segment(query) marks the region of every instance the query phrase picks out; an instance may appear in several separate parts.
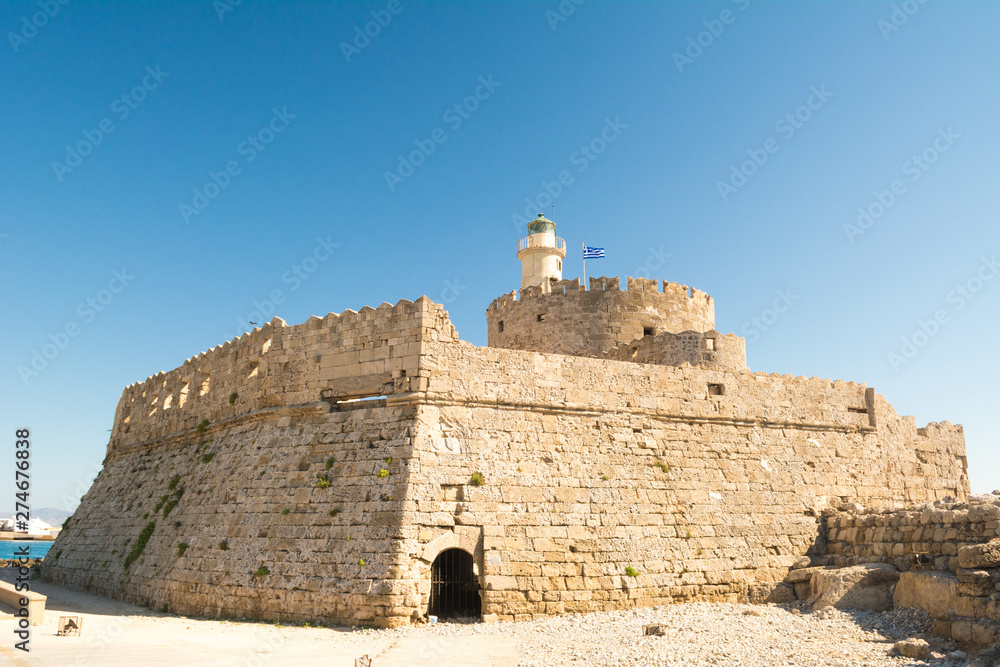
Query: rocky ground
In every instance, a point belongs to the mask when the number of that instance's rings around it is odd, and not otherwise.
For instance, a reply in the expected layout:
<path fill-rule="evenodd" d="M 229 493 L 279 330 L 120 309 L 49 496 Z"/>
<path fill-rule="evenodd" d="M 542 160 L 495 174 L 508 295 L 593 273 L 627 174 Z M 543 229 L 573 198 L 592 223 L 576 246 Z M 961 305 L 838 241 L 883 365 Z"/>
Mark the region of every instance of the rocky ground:
<path fill-rule="evenodd" d="M 974 663 L 956 645 L 926 634 L 929 620 L 924 611 L 901 609 L 888 612 L 843 612 L 830 608 L 806 614 L 807 603 L 760 605 L 694 603 L 625 612 L 610 612 L 545 618 L 536 621 L 492 624 L 452 622 L 392 629 L 330 628 L 186 618 L 39 582 L 32 589 L 49 596 L 45 624 L 32 629 L 32 652 L 28 656 L 13 649 L 14 618 L 0 617 L 0 663 L 33 667 L 167 665 L 179 664 L 258 667 L 277 665 L 353 667 L 355 658 L 368 654 L 374 667 L 531 667 L 743 666 L 934 667 L 994 666 L 997 657 Z M 927 661 L 894 654 L 894 646 L 898 640 L 921 637 L 930 644 Z M 81 637 L 60 638 L 55 633 L 59 615 L 80 614 L 84 629 Z M 663 636 L 643 636 L 646 625 L 662 625 Z M 0 570 L 0 579 L 13 573 Z M 910 645 L 926 650 L 919 641 Z"/>
<path fill-rule="evenodd" d="M 888 612 L 842 612 L 831 608 L 817 613 L 806 613 L 807 604 L 749 606 L 745 605 L 696 603 L 642 610 L 565 616 L 527 622 L 484 625 L 451 623 L 391 630 L 363 630 L 359 633 L 381 638 L 415 635 L 448 637 L 458 635 L 500 636 L 516 639 L 518 667 L 607 666 L 615 667 L 724 665 L 729 666 L 887 666 L 934 665 L 945 667 L 975 664 L 953 644 L 927 634 L 930 619 L 923 610 L 901 609 Z M 929 660 L 917 660 L 895 655 L 894 643 L 912 637 L 924 637 L 932 647 Z M 643 636 L 643 626 L 657 623 L 665 627 L 665 636 Z"/>

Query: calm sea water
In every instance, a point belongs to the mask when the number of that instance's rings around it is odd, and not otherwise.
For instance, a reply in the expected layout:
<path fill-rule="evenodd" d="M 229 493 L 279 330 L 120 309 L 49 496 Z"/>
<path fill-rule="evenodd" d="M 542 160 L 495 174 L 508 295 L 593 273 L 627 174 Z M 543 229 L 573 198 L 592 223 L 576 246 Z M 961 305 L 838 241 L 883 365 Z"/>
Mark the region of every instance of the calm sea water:
<path fill-rule="evenodd" d="M 29 556 L 35 558 L 41 558 L 49 551 L 52 546 L 53 542 L 47 541 L 10 541 L 4 540 L 0 542 L 0 559 L 13 559 L 15 551 L 23 545 L 27 545 L 29 549 Z"/>

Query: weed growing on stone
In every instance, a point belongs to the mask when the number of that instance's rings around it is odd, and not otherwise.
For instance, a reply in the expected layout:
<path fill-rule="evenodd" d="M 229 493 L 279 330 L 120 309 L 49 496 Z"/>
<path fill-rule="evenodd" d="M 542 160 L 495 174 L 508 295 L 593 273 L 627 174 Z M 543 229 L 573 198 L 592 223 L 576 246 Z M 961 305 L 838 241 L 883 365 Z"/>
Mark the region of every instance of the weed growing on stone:
<path fill-rule="evenodd" d="M 229 401 L 230 405 L 233 405 L 239 397 L 238 393 L 234 391 L 234 392 L 231 393 L 229 397 Z"/>
<path fill-rule="evenodd" d="M 639 571 L 628 565 L 625 569 L 625 574 L 630 577 L 637 577 L 640 573 Z"/>
<path fill-rule="evenodd" d="M 257 569 L 253 574 L 254 577 L 262 577 L 270 575 L 270 570 L 266 566 L 262 565 L 257 568 Z"/>
<path fill-rule="evenodd" d="M 325 464 L 325 469 L 330 470 L 333 466 L 335 462 L 334 457 L 329 457 L 331 458 L 328 458 Z"/>
<path fill-rule="evenodd" d="M 319 479 L 317 483 L 317 487 L 323 489 L 328 488 L 332 485 L 330 481 L 326 475 L 322 475 Z"/>
<path fill-rule="evenodd" d="M 168 489 L 172 491 L 176 489 L 179 483 L 180 479 L 180 475 L 174 475 L 171 479 L 168 485 Z"/>
<path fill-rule="evenodd" d="M 178 557 L 182 557 L 186 551 L 190 546 L 186 543 L 182 542 L 177 545 L 178 553 Z"/>
<path fill-rule="evenodd" d="M 383 468 L 378 471 L 377 476 L 378 478 L 382 478 L 383 479 L 389 476 L 389 471 Z"/>
<path fill-rule="evenodd" d="M 669 473 L 670 469 L 669 465 L 659 461 L 657 461 L 649 465 L 659 469 L 665 473 Z"/>
<path fill-rule="evenodd" d="M 132 549 L 125 559 L 124 564 L 125 571 L 128 572 L 132 563 L 138 560 L 156 527 L 156 521 L 148 523 L 140 533 Z"/>
<path fill-rule="evenodd" d="M 475 471 L 472 475 L 469 482 L 473 486 L 482 486 L 485 482 L 485 478 L 483 474 L 479 471 Z"/>
<path fill-rule="evenodd" d="M 219 549 L 224 551 L 229 549 L 227 540 L 223 540 L 218 543 L 218 545 Z"/>
<path fill-rule="evenodd" d="M 197 425 L 197 432 L 201 433 L 205 432 L 210 423 L 209 419 L 204 419 Z"/>
<path fill-rule="evenodd" d="M 208 463 L 214 458 L 215 454 L 214 452 L 210 452 L 203 455 L 202 454 L 201 461 L 203 463 Z"/>
<path fill-rule="evenodd" d="M 290 513 L 290 509 L 286 508 L 281 511 L 282 515 L 287 515 Z"/>

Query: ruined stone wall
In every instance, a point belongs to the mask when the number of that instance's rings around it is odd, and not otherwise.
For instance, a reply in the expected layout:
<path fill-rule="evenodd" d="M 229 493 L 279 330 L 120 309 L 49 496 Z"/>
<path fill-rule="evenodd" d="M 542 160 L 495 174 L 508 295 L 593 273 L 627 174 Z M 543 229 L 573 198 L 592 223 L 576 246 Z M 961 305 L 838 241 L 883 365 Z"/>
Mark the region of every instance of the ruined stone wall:
<path fill-rule="evenodd" d="M 825 520 L 828 553 L 832 565 L 853 565 L 865 563 L 890 563 L 903 573 L 894 593 L 895 606 L 914 606 L 927 609 L 935 620 L 934 633 L 983 646 L 1000 640 L 1000 496 L 976 497 L 970 502 L 942 502 L 892 511 L 866 510 L 829 513 Z"/>
<path fill-rule="evenodd" d="M 687 363 L 713 369 L 738 371 L 746 369 L 745 339 L 734 334 L 723 334 L 713 330 L 706 332 L 687 331 L 680 333 L 662 333 L 641 338 L 612 352 L 609 357 L 637 363 L 677 366 Z"/>
<path fill-rule="evenodd" d="M 118 408 L 113 437 L 103 469 L 45 561 L 45 578 L 71 587 L 188 614 L 389 625 L 408 622 L 417 604 L 415 584 L 399 584 L 404 541 L 417 533 L 401 521 L 409 481 L 414 407 L 396 399 L 426 384 L 428 373 L 418 364 L 423 344 L 456 336 L 442 308 L 426 299 L 347 312 L 287 328 L 279 321 L 187 361 L 182 367 L 126 389 Z M 207 393 L 178 401 L 180 390 L 210 376 Z M 152 532 L 139 557 L 126 568 L 125 561 L 148 525 Z M 372 393 L 386 396 L 366 401 L 343 401 Z"/>
<path fill-rule="evenodd" d="M 921 436 L 909 418 L 898 417 L 880 395 L 862 385 L 847 382 L 696 368 L 677 368 L 477 347 L 461 342 L 430 345 L 432 371 L 427 394 L 420 405 L 414 455 L 421 469 L 411 488 L 421 535 L 413 553 L 412 578 L 424 578 L 434 556 L 461 536 L 481 565 L 486 619 L 524 618 L 544 614 L 626 608 L 689 599 L 734 599 L 747 595 L 756 583 L 780 581 L 794 560 L 816 548 L 821 534 L 818 517 L 829 504 L 855 498 L 879 507 L 968 493 L 961 431 L 948 426 Z M 940 450 L 932 462 L 918 459 L 918 440 L 935 440 L 926 449 Z M 486 479 L 481 487 L 469 483 L 477 470 Z M 724 386 L 722 396 L 708 393 L 711 384 Z"/>
<path fill-rule="evenodd" d="M 595 357 L 605 356 L 616 347 L 629 344 L 645 335 L 645 329 L 654 333 L 691 331 L 704 332 L 714 329 L 714 301 L 707 294 L 686 286 L 663 281 L 661 291 L 657 280 L 628 278 L 628 290 L 619 290 L 619 278 L 590 278 L 590 290 L 583 289 L 578 279 L 553 281 L 551 292 L 545 293 L 539 288 L 527 288 L 507 294 L 495 300 L 487 310 L 488 346 L 501 348 Z"/>

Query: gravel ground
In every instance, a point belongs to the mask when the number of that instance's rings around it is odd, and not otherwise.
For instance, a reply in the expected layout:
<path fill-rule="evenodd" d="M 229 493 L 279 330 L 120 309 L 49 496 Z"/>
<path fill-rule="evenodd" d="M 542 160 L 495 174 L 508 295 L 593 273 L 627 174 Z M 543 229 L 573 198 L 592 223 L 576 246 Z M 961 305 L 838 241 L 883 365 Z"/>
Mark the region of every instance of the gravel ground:
<path fill-rule="evenodd" d="M 439 623 L 435 625 L 387 630 L 361 630 L 354 633 L 381 640 L 403 636 L 503 636 L 517 640 L 519 667 L 608 666 L 616 667 L 725 665 L 730 666 L 904 666 L 927 665 L 959 667 L 968 663 L 963 654 L 950 653 L 957 647 L 929 634 L 929 618 L 923 610 L 900 609 L 889 612 L 843 612 L 832 609 L 817 613 L 805 613 L 799 604 L 754 606 L 730 604 L 691 603 L 651 609 L 555 617 L 527 622 L 488 624 Z M 936 651 L 928 663 L 892 655 L 895 641 L 916 636 L 925 637 Z M 668 627 L 666 636 L 643 636 L 643 625 L 662 624 Z"/>

